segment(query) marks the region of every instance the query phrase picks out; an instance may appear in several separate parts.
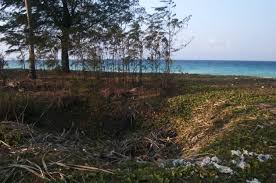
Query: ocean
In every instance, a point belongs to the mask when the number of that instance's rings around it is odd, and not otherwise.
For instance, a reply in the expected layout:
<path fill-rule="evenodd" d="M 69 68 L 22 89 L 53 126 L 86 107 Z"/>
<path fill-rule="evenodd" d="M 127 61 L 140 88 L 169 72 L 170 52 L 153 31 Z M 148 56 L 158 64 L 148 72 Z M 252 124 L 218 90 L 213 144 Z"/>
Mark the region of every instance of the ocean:
<path fill-rule="evenodd" d="M 249 76 L 267 78 L 276 78 L 276 62 L 270 61 L 236 61 L 214 60 L 174 60 L 171 71 L 174 73 L 185 73 L 192 74 L 215 75 L 238 76 Z M 13 61 L 9 61 L 7 68 L 14 69 L 19 68 L 23 67 L 17 63 L 19 62 Z M 78 68 L 72 66 L 71 70 L 72 69 L 76 70 Z M 145 71 L 149 72 L 151 71 L 148 67 Z M 38 65 L 37 68 L 40 69 L 44 69 Z"/>
<path fill-rule="evenodd" d="M 181 73 L 198 74 L 219 75 L 242 76 L 249 76 L 267 78 L 276 78 L 276 62 L 270 61 L 226 61 L 220 60 L 222 61 L 216 60 L 217 61 L 207 60 L 202 60 L 198 61 L 194 60 L 188 61 L 190 60 L 180 61 L 182 60 L 177 60 L 174 64 L 175 66 L 179 66 L 180 69 L 181 67 Z"/>

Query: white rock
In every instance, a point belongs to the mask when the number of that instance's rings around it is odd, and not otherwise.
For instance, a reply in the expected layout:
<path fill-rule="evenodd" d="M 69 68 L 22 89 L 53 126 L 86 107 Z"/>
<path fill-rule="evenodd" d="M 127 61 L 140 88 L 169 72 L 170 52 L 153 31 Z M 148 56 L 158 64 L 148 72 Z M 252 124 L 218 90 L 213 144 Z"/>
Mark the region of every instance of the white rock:
<path fill-rule="evenodd" d="M 248 150 L 244 150 L 243 153 L 243 154 L 248 156 L 252 156 L 256 155 L 256 153 L 247 151 Z"/>
<path fill-rule="evenodd" d="M 18 85 L 17 84 L 13 82 L 10 82 L 6 85 L 9 87 L 14 88 Z"/>
<path fill-rule="evenodd" d="M 218 163 L 213 163 L 213 165 L 217 168 L 220 173 L 229 174 L 233 175 L 231 174 L 233 174 L 233 170 L 229 167 L 224 166 L 220 165 L 216 164 Z"/>
<path fill-rule="evenodd" d="M 248 180 L 246 180 L 246 183 L 261 183 L 258 179 L 254 178 L 254 179 L 250 181 Z"/>
<path fill-rule="evenodd" d="M 172 161 L 173 166 L 177 166 L 182 165 L 184 164 L 185 160 L 181 159 L 177 159 Z"/>
<path fill-rule="evenodd" d="M 271 159 L 271 155 L 266 155 L 260 154 L 260 156 L 259 154 L 257 158 L 260 162 L 264 162 L 270 159 Z"/>
<path fill-rule="evenodd" d="M 243 150 L 243 154 L 246 155 L 250 154 L 249 153 L 247 150 Z"/>
<path fill-rule="evenodd" d="M 231 150 L 231 155 L 234 156 L 234 155 L 240 157 L 242 154 L 240 150 L 234 151 L 236 150 Z"/>
<path fill-rule="evenodd" d="M 192 166 L 192 163 L 183 159 L 174 159 L 176 160 L 172 160 L 172 164 L 174 167 L 179 166 Z"/>
<path fill-rule="evenodd" d="M 220 163 L 221 162 L 219 158 L 215 156 L 211 158 L 211 161 L 216 163 Z"/>
<path fill-rule="evenodd" d="M 237 168 L 238 167 L 244 170 L 245 169 L 247 165 L 245 161 L 241 160 L 243 161 L 241 161 L 237 164 Z"/>
<path fill-rule="evenodd" d="M 257 128 L 264 129 L 264 126 L 262 125 L 257 125 Z"/>
<path fill-rule="evenodd" d="M 202 167 L 203 167 L 211 164 L 212 162 L 210 157 L 206 157 L 198 164 Z"/>

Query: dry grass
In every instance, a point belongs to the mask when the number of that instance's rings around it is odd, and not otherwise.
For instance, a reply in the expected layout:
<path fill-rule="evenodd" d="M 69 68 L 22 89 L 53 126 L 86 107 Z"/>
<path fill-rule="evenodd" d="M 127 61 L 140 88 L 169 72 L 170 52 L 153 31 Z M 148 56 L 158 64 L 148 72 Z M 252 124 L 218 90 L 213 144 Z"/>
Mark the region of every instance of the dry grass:
<path fill-rule="evenodd" d="M 73 174 L 81 175 L 82 173 L 105 174 L 117 176 L 123 164 L 130 162 L 146 163 L 158 167 L 163 160 L 182 158 L 194 160 L 209 155 L 217 155 L 223 158 L 229 158 L 227 154 L 232 149 L 247 149 L 261 153 L 270 153 L 274 156 L 275 139 L 272 135 L 275 128 L 275 97 L 274 80 L 226 77 L 192 76 L 174 76 L 170 84 L 171 88 L 162 89 L 160 81 L 153 77 L 148 76 L 144 78 L 144 87 L 138 87 L 132 84 L 121 77 L 114 78 L 106 77 L 97 82 L 92 75 L 86 78 L 76 75 L 57 76 L 53 74 L 47 76 L 35 82 L 21 80 L 16 87 L 1 89 L 4 94 L 14 93 L 19 96 L 38 99 L 36 103 L 20 102 L 19 123 L 9 122 L 2 122 L 0 130 L 1 134 L 0 143 L 0 177 L 4 177 L 0 181 L 8 182 L 33 181 L 37 182 L 50 181 L 62 181 L 69 180 Z M 137 115 L 135 128 L 124 128 L 125 117 L 129 108 L 133 109 Z M 41 129 L 20 122 L 34 116 L 34 109 L 38 109 L 36 121 L 44 121 L 47 128 Z M 59 131 L 49 131 L 48 126 L 56 127 L 61 124 Z M 136 92 L 129 98 L 124 98 L 125 93 L 129 94 L 131 90 Z M 102 91 L 108 91 L 111 97 L 101 96 Z M 136 173 L 127 177 L 135 180 Z M 140 170 L 145 174 L 150 172 Z M 126 172 L 131 173 L 128 167 Z M 266 171 L 264 177 L 268 177 Z M 250 175 L 254 175 L 248 171 Z M 240 179 L 244 181 L 244 177 Z"/>
<path fill-rule="evenodd" d="M 143 161 L 155 163 L 160 159 L 162 154 L 171 144 L 171 139 L 165 138 L 172 132 L 153 132 L 148 136 L 144 137 L 137 135 L 132 136 L 125 140 L 119 141 L 118 140 L 97 142 L 85 137 L 82 131 L 71 129 L 60 134 L 56 133 L 49 133 L 38 130 L 31 126 L 12 122 L 0 122 L 2 133 L 9 133 L 20 137 L 16 145 L 11 145 L 1 140 L 0 145 L 1 148 L 0 157 L 5 160 L 0 162 L 0 182 L 13 182 L 34 180 L 39 182 L 40 178 L 43 181 L 65 181 L 72 172 L 99 172 L 113 174 L 113 171 L 108 169 L 130 160 Z M 26 174 L 31 175 L 26 177 Z"/>

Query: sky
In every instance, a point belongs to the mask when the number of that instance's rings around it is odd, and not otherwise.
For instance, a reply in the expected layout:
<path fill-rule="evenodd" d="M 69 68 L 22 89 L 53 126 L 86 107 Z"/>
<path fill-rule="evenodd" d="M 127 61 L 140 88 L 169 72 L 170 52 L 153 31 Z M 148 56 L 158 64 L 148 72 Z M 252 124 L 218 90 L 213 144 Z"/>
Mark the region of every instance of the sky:
<path fill-rule="evenodd" d="M 177 40 L 181 43 L 194 38 L 189 46 L 178 52 L 173 55 L 173 59 L 198 60 L 240 60 L 263 61 L 276 61 L 276 0 L 175 0 L 176 6 L 175 12 L 179 18 L 183 18 L 189 15 L 193 15 L 188 27 L 177 36 Z M 150 11 L 153 7 L 160 6 L 159 0 L 140 0 L 140 4 Z M 0 50 L 4 51 L 6 46 L 0 45 Z"/>
<path fill-rule="evenodd" d="M 191 14 L 193 16 L 189 24 L 189 27 L 181 32 L 177 37 L 178 40 L 188 40 L 193 37 L 195 37 L 190 45 L 174 55 L 174 59 L 211 60 L 243 60 L 276 61 L 276 0 L 175 0 L 176 6 L 175 12 L 179 18 L 183 18 L 186 16 Z M 159 0 L 140 0 L 141 5 L 145 7 L 149 10 L 153 7 L 160 5 Z"/>

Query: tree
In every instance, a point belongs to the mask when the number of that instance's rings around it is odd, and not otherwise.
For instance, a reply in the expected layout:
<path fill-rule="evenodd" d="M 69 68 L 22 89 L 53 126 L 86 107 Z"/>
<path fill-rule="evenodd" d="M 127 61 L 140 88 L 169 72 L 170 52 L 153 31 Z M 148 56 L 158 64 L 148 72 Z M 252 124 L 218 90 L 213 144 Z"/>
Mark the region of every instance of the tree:
<path fill-rule="evenodd" d="M 132 62 L 134 62 L 138 61 L 139 71 L 139 84 L 142 84 L 143 63 L 143 54 L 144 50 L 143 41 L 143 35 L 144 33 L 141 28 L 141 25 L 138 23 L 142 21 L 142 19 L 137 19 L 139 20 L 135 20 L 131 25 L 130 31 L 128 33 L 128 56 Z"/>
<path fill-rule="evenodd" d="M 5 35 L 0 41 L 5 42 L 9 47 L 8 53 L 14 52 L 18 52 L 29 49 L 30 54 L 30 63 L 34 63 L 35 55 L 43 60 L 47 57 L 52 54 L 52 47 L 61 51 L 61 63 L 63 72 L 70 72 L 70 67 L 69 58 L 75 54 L 81 55 L 75 48 L 79 47 L 78 41 L 80 40 L 88 45 L 92 44 L 89 52 L 99 45 L 103 45 L 111 41 L 109 39 L 112 32 L 113 28 L 125 30 L 124 26 L 133 19 L 134 15 L 132 8 L 138 4 L 138 0 L 57 0 L 0 0 L 0 4 L 1 10 L 0 15 L 0 19 L 3 23 L 0 27 L 0 32 Z M 29 64 L 32 68 L 31 73 L 34 73 L 34 64 Z"/>
<path fill-rule="evenodd" d="M 0 53 L 0 76 L 2 80 L 2 85 L 5 86 L 6 85 L 6 81 L 7 77 L 3 70 L 4 70 L 4 68 L 7 64 L 7 62 L 6 62 L 4 54 Z"/>
<path fill-rule="evenodd" d="M 4 34 L 0 41 L 5 43 L 5 44 L 10 46 L 6 52 L 7 54 L 15 52 L 22 54 L 22 50 L 29 50 L 29 67 L 30 73 L 29 75 L 31 79 L 36 79 L 35 64 L 35 49 L 39 46 L 45 45 L 46 37 L 48 36 L 43 29 L 44 23 L 41 18 L 42 14 L 34 7 L 34 1 L 26 0 L 0 0 L 0 20 L 2 23 L 0 26 L 0 33 Z"/>
<path fill-rule="evenodd" d="M 147 20 L 147 26 L 144 40 L 145 44 L 145 48 L 147 49 L 149 55 L 147 59 L 148 62 L 151 67 L 152 72 L 153 72 L 157 73 L 160 66 L 161 58 L 162 60 L 161 49 L 161 41 L 164 36 L 163 30 L 162 27 L 162 20 L 160 20 L 156 13 L 152 15 L 148 15 Z"/>
<path fill-rule="evenodd" d="M 19 56 L 18 54 L 17 59 L 20 66 L 21 64 L 22 69 L 26 70 L 24 69 L 26 69 L 25 66 L 25 55 L 26 57 L 24 50 L 19 50 Z"/>
<path fill-rule="evenodd" d="M 152 16 L 156 21 L 158 33 L 162 36 L 161 41 L 162 46 L 162 50 L 161 55 L 165 62 L 165 73 L 170 73 L 171 68 L 170 67 L 172 63 L 172 54 L 187 46 L 190 42 L 184 44 L 177 48 L 175 46 L 175 37 L 190 20 L 192 16 L 193 15 L 190 15 L 182 19 L 178 19 L 176 14 L 174 13 L 174 9 L 176 6 L 175 2 L 172 0 L 161 0 L 160 2 L 164 4 L 164 6 L 154 8 L 155 12 Z"/>
<path fill-rule="evenodd" d="M 36 5 L 39 10 L 45 12 L 46 16 L 50 17 L 51 21 L 48 21 L 48 25 L 57 30 L 57 36 L 60 40 L 61 44 L 61 51 L 62 69 L 65 73 L 70 71 L 69 58 L 70 51 L 74 49 L 72 47 L 74 44 L 72 38 L 75 34 L 79 34 L 87 32 L 91 32 L 96 27 L 101 26 L 106 27 L 120 21 L 120 20 L 128 18 L 128 13 L 135 0 L 101 0 L 97 1 L 89 0 L 39 0 L 41 1 L 36 1 Z"/>
<path fill-rule="evenodd" d="M 72 28 L 80 22 L 79 10 L 79 6 L 81 6 L 81 1 L 75 0 L 71 1 L 67 0 L 40 0 L 35 2 L 35 4 L 36 8 L 45 13 L 44 17 L 51 17 L 44 22 L 46 22 L 48 27 L 51 27 L 51 29 L 57 29 L 56 34 L 58 35 L 51 35 L 59 38 L 61 43 L 61 51 L 62 69 L 65 73 L 70 71 L 69 64 L 69 60 L 70 38 L 70 34 L 72 30 Z"/>
<path fill-rule="evenodd" d="M 35 63 L 35 58 L 34 41 L 33 23 L 32 20 L 32 12 L 31 5 L 29 0 L 25 0 L 25 5 L 27 18 L 28 30 L 29 54 L 30 73 L 30 76 L 28 76 L 32 79 L 36 79 L 37 78 L 36 74 Z"/>

